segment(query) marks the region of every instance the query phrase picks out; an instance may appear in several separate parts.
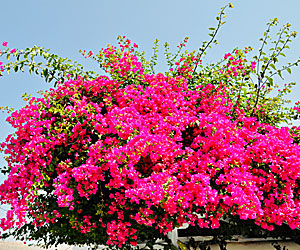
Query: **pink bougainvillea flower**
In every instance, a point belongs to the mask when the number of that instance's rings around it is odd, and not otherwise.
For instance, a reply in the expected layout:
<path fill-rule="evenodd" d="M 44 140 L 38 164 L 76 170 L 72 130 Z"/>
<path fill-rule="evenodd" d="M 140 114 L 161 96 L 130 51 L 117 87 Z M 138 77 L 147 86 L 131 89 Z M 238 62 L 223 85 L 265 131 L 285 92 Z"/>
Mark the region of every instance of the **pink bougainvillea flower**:
<path fill-rule="evenodd" d="M 2 45 L 6 47 L 8 43 L 9 42 L 3 42 Z"/>
<path fill-rule="evenodd" d="M 246 116 L 244 108 L 237 106 L 229 97 L 230 88 L 221 82 L 200 84 L 189 90 L 188 79 L 192 78 L 194 57 L 180 58 L 175 64 L 173 77 L 166 74 L 148 74 L 130 46 L 130 40 L 125 40 L 120 49 L 111 46 L 100 51 L 98 55 L 107 74 L 113 77 L 101 76 L 93 80 L 69 77 L 65 82 L 50 90 L 40 98 L 31 98 L 26 106 L 12 113 L 7 120 L 17 131 L 0 144 L 0 150 L 6 153 L 10 173 L 0 188 L 0 203 L 12 205 L 6 216 L 0 220 L 0 227 L 4 230 L 30 223 L 37 227 L 58 222 L 62 218 L 63 223 L 68 222 L 73 229 L 83 234 L 88 234 L 96 228 L 98 235 L 104 235 L 102 243 L 118 247 L 137 244 L 140 229 L 154 230 L 162 236 L 184 223 L 209 228 L 218 228 L 222 219 L 235 215 L 242 220 L 250 219 L 263 228 L 271 231 L 275 225 L 288 224 L 291 228 L 300 227 L 300 163 L 299 128 L 279 128 L 260 122 L 254 117 Z M 228 80 L 243 76 L 246 69 L 254 69 L 256 63 L 247 63 L 234 54 L 225 54 L 226 63 L 220 72 Z M 51 202 L 41 199 L 43 192 L 51 194 Z M 299 102 L 294 109 L 300 111 Z"/>
<path fill-rule="evenodd" d="M 256 62 L 251 62 L 251 69 L 253 72 L 256 66 Z"/>

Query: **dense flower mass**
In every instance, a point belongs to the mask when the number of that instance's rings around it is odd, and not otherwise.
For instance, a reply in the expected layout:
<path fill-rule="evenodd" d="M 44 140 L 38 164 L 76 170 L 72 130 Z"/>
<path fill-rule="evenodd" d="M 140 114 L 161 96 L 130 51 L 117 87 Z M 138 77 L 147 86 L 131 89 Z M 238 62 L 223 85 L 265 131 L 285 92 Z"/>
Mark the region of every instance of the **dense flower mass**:
<path fill-rule="evenodd" d="M 150 229 L 164 235 L 184 223 L 209 228 L 218 228 L 222 219 L 237 216 L 244 220 L 252 219 L 263 228 L 270 230 L 276 225 L 287 223 L 292 228 L 300 228 L 299 180 L 300 176 L 300 150 L 296 135 L 287 128 L 279 128 L 260 122 L 246 114 L 246 110 L 232 102 L 230 97 L 231 89 L 221 82 L 197 84 L 193 90 L 187 86 L 193 72 L 192 63 L 196 61 L 196 57 L 188 56 L 178 62 L 176 72 L 167 75 L 147 73 L 131 50 L 124 46 L 120 50 L 110 46 L 97 56 L 103 61 L 102 65 L 112 77 L 102 76 L 94 80 L 72 79 L 47 92 L 40 98 L 32 98 L 25 107 L 12 113 L 7 121 L 17 130 L 0 145 L 7 156 L 9 171 L 7 179 L 0 187 L 1 204 L 7 203 L 11 205 L 6 218 L 2 218 L 0 226 L 4 230 L 30 223 L 40 228 L 46 225 L 68 223 L 72 229 L 87 235 L 94 231 L 102 232 L 103 244 L 122 246 L 126 244 L 136 245 L 144 230 Z M 255 64 L 226 53 L 227 67 L 220 73 L 231 79 L 243 74 L 249 69 L 254 70 Z"/>

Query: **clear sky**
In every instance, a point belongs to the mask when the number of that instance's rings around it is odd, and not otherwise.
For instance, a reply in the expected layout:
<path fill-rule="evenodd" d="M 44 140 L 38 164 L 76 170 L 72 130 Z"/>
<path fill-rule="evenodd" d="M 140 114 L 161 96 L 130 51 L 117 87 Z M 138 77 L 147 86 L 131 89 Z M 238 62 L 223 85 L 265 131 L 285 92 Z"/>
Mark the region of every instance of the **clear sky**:
<path fill-rule="evenodd" d="M 230 1 L 220 0 L 94 0 L 53 0 L 49 1 L 41 0 L 28 0 L 24 1 L 12 0 L 1 0 L 0 5 L 1 10 L 0 19 L 0 41 L 7 41 L 11 48 L 25 48 L 35 45 L 50 48 L 53 53 L 79 61 L 95 70 L 97 66 L 87 61 L 78 53 L 79 48 L 96 51 L 110 43 L 116 43 L 117 35 L 125 35 L 136 43 L 150 55 L 154 40 L 159 38 L 161 46 L 167 40 L 173 49 L 186 36 L 190 37 L 188 49 L 197 49 L 203 41 L 208 39 L 208 28 L 216 24 L 216 16 L 222 6 L 226 5 Z M 277 17 L 282 25 L 288 22 L 292 24 L 292 29 L 300 32 L 300 0 L 230 0 L 234 5 L 234 9 L 227 9 L 226 23 L 218 35 L 219 45 L 210 50 L 207 56 L 207 61 L 213 61 L 221 58 L 225 53 L 230 51 L 237 46 L 242 48 L 249 45 L 257 51 L 259 47 L 258 40 L 265 30 L 267 22 L 272 18 Z M 26 73 L 13 73 L 0 78 L 0 106 L 9 106 L 17 109 L 25 105 L 20 96 L 25 92 L 35 95 L 37 90 L 50 88 L 52 84 L 46 84 L 42 78 Z M 294 81 L 299 83 L 290 97 L 294 102 L 299 99 L 300 87 L 300 68 L 294 68 L 291 75 L 286 77 L 285 81 Z M 300 57 L 300 46 L 299 37 L 290 45 L 291 49 L 286 53 L 288 61 L 292 62 Z M 5 121 L 7 115 L 0 112 L 0 140 L 2 141 L 12 130 Z M 0 165 L 5 164 L 1 158 Z"/>

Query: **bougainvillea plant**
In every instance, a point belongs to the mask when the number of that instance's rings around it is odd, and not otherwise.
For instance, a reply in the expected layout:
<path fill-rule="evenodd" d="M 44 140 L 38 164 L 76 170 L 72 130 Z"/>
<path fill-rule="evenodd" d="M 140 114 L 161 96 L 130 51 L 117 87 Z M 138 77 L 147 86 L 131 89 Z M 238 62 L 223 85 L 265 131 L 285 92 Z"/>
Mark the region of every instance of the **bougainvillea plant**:
<path fill-rule="evenodd" d="M 274 65 L 296 32 L 289 32 L 290 25 L 284 25 L 267 58 L 263 50 L 268 40 L 271 27 L 277 24 L 277 19 L 271 20 L 264 35 L 262 48 L 253 60 L 247 60 L 247 54 L 252 48 L 235 49 L 216 64 L 205 65 L 202 61 L 207 49 L 216 42 L 215 36 L 223 22 L 225 6 L 217 18 L 218 26 L 212 29 L 211 40 L 203 43 L 199 51 L 181 52 L 186 43 L 186 38 L 178 47 L 178 52 L 172 55 L 166 43 L 165 53 L 169 70 L 164 73 L 155 73 L 158 41 L 154 47 L 154 55 L 148 62 L 136 44 L 120 36 L 118 46 L 108 46 L 97 53 L 82 51 L 84 56 L 95 60 L 106 73 L 102 76 L 90 71 L 84 71 L 81 65 L 72 63 L 38 47 L 22 50 L 10 49 L 4 41 L 1 55 L 16 59 L 0 65 L 3 73 L 13 68 L 16 72 L 28 66 L 29 71 L 39 74 L 47 81 L 55 79 L 55 87 L 43 93 L 41 97 L 28 97 L 28 105 L 11 113 L 7 120 L 15 130 L 1 145 L 1 150 L 5 153 L 8 166 L 2 170 L 8 177 L 0 187 L 0 204 L 10 204 L 10 209 L 0 223 L 4 237 L 12 235 L 19 239 L 41 241 L 44 246 L 55 245 L 60 243 L 98 245 L 122 248 L 134 247 L 140 242 L 145 242 L 150 249 L 158 238 L 166 239 L 166 234 L 186 223 L 199 228 L 218 229 L 224 223 L 248 221 L 252 226 L 270 232 L 287 225 L 290 229 L 289 236 L 300 227 L 300 163 L 299 128 L 278 126 L 284 122 L 298 117 L 299 105 L 291 109 L 286 108 L 284 96 L 293 84 L 288 84 L 275 96 L 270 93 L 277 88 L 272 76 L 291 69 L 298 61 L 278 69 Z M 35 63 L 34 57 L 41 57 L 45 62 Z"/>

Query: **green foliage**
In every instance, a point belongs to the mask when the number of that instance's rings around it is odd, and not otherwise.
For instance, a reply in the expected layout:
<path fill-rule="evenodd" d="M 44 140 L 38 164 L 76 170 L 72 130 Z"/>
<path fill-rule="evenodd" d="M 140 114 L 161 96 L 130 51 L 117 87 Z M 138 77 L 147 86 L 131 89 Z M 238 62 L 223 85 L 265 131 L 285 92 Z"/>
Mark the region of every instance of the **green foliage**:
<path fill-rule="evenodd" d="M 93 79 L 98 76 L 95 72 L 91 71 L 85 71 L 82 65 L 67 58 L 62 58 L 55 54 L 50 53 L 50 49 L 45 49 L 41 47 L 33 46 L 35 47 L 18 50 L 16 48 L 12 54 L 9 48 L 1 52 L 1 56 L 6 58 L 8 62 L 5 65 L 3 69 L 5 72 L 9 73 L 13 70 L 15 72 L 22 71 L 23 73 L 26 68 L 30 74 L 35 73 L 33 74 L 40 75 L 46 82 L 50 82 L 54 81 L 54 87 L 59 83 L 63 83 L 68 75 L 75 78 L 79 76 L 83 77 L 85 79 Z M 0 74 L 1 77 L 1 71 Z"/>

